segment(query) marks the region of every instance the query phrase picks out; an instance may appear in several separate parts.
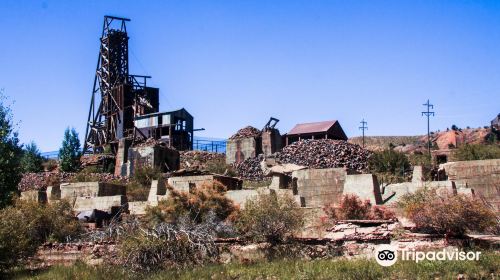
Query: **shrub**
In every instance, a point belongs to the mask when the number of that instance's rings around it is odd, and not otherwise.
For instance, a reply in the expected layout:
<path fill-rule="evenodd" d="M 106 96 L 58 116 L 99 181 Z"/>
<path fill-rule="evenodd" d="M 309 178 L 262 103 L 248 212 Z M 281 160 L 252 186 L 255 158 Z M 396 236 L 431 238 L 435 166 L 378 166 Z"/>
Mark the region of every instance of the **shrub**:
<path fill-rule="evenodd" d="M 43 165 L 42 167 L 43 159 L 38 148 L 34 142 L 30 142 L 23 150 L 23 154 L 21 158 L 21 166 L 23 170 L 23 172 L 27 173 L 30 172 L 39 172 L 43 170 Z"/>
<path fill-rule="evenodd" d="M 235 223 L 237 230 L 243 235 L 255 241 L 267 241 L 273 244 L 283 241 L 292 236 L 296 233 L 301 230 L 304 224 L 304 215 L 294 198 L 289 195 L 277 195 L 273 193 L 260 193 L 255 198 L 247 200 L 244 209 L 240 211 L 238 218 Z"/>
<path fill-rule="evenodd" d="M 323 209 L 329 218 L 334 221 L 339 220 L 370 220 L 379 219 L 388 220 L 395 219 L 396 217 L 394 212 L 384 206 L 372 206 L 369 200 L 362 201 L 359 197 L 353 194 L 347 194 L 342 197 L 340 204 L 337 208 L 333 204 L 325 206 Z"/>
<path fill-rule="evenodd" d="M 491 145 L 471 144 L 471 145 L 467 144 L 462 146 L 455 150 L 453 154 L 456 160 L 460 161 L 479 160 L 492 159 L 496 159 L 500 158 L 500 146 L 496 145 Z"/>
<path fill-rule="evenodd" d="M 46 171 L 50 172 L 56 170 L 58 168 L 58 164 L 57 160 L 53 159 L 48 159 L 44 161 L 42 165 L 45 170 Z"/>
<path fill-rule="evenodd" d="M 134 181 L 126 185 L 126 192 L 128 201 L 147 201 L 149 193 L 149 188 L 143 186 Z"/>
<path fill-rule="evenodd" d="M 153 180 L 158 180 L 161 176 L 161 170 L 157 168 L 155 168 L 148 166 L 143 166 L 145 167 L 138 168 L 134 171 L 134 175 L 133 180 L 145 187 L 150 187 Z"/>
<path fill-rule="evenodd" d="M 73 216 L 71 207 L 68 202 L 62 201 L 51 204 L 43 205 L 33 201 L 21 201 L 17 200 L 15 204 L 0 211 L 0 269 L 7 269 L 24 261 L 29 257 L 35 254 L 37 247 L 47 240 L 58 241 L 65 241 L 65 239 L 77 235 L 81 230 L 79 223 Z"/>
<path fill-rule="evenodd" d="M 371 172 L 377 174 L 383 181 L 387 181 L 388 183 L 397 182 L 401 182 L 405 180 L 406 172 L 410 170 L 410 164 L 405 154 L 395 151 L 392 149 L 387 149 L 380 152 L 376 152 L 369 158 L 368 163 L 368 167 Z"/>
<path fill-rule="evenodd" d="M 218 251 L 214 241 L 215 237 L 212 223 L 194 224 L 189 220 L 182 220 L 184 221 L 176 224 L 162 223 L 158 224 L 151 228 L 145 228 L 137 227 L 126 233 L 124 238 L 119 242 L 119 263 L 125 267 L 135 271 L 154 271 L 159 269 L 185 267 L 189 265 L 206 263 L 215 260 L 218 255 Z"/>
<path fill-rule="evenodd" d="M 207 161 L 206 166 L 207 166 L 206 170 L 209 172 L 217 174 L 223 174 L 227 176 L 236 177 L 237 173 L 231 165 L 227 165 L 225 159 L 226 158 L 216 158 L 211 160 Z"/>
<path fill-rule="evenodd" d="M 424 188 L 412 194 L 408 194 L 402 197 L 398 203 L 398 205 L 409 219 L 415 223 L 416 229 L 420 231 L 444 234 L 448 235 L 461 236 L 470 231 L 484 232 L 493 230 L 498 224 L 497 218 L 494 212 L 490 209 L 479 199 L 459 194 L 457 195 L 438 195 L 435 189 Z"/>
<path fill-rule="evenodd" d="M 170 222 L 175 223 L 180 217 L 187 216 L 197 223 L 203 222 L 210 213 L 214 213 L 217 218 L 221 221 L 225 220 L 236 213 L 238 209 L 234 203 L 224 195 L 226 188 L 218 182 L 210 183 L 206 182 L 202 186 L 193 188 L 188 192 L 178 191 L 167 185 L 169 196 L 168 200 L 160 201 L 158 207 L 151 207 L 147 209 L 146 218 L 149 222 L 153 224 L 161 222 Z"/>
<path fill-rule="evenodd" d="M 70 129 L 68 127 L 65 131 L 62 146 L 59 151 L 60 167 L 62 171 L 69 172 L 77 171 L 80 166 L 80 158 L 81 154 L 80 147 L 80 142 L 78 136 L 78 134 L 74 128 Z"/>

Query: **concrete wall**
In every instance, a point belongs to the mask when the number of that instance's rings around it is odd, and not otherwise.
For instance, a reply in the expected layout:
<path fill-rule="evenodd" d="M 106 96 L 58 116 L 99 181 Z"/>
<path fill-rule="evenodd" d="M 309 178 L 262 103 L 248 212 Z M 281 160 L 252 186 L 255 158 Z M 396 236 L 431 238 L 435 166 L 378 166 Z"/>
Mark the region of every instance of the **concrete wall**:
<path fill-rule="evenodd" d="M 82 211 L 91 210 L 95 209 L 111 213 L 117 210 L 122 206 L 126 208 L 127 204 L 127 200 L 125 195 L 113 195 L 115 196 L 92 197 L 77 197 L 73 206 L 73 210 L 78 212 Z"/>
<path fill-rule="evenodd" d="M 322 207 L 327 204 L 339 202 L 342 196 L 344 187 L 344 183 L 346 179 L 346 171 L 341 168 L 329 168 L 327 169 L 307 169 L 295 171 L 292 174 L 292 178 L 296 178 L 297 192 L 301 200 L 301 206 L 306 207 Z"/>
<path fill-rule="evenodd" d="M 365 200 L 369 200 L 372 205 L 382 204 L 382 198 L 378 181 L 376 176 L 372 174 L 361 174 L 357 175 L 347 175 L 344 186 L 343 195 L 349 194 L 353 194 L 357 195 L 360 199 Z"/>
<path fill-rule="evenodd" d="M 248 158 L 254 157 L 261 153 L 261 146 L 259 142 L 261 138 L 255 138 L 251 137 L 247 138 L 228 140 L 226 146 L 226 163 L 228 164 L 239 163 L 243 161 Z"/>
<path fill-rule="evenodd" d="M 207 175 L 183 176 L 172 177 L 168 178 L 168 185 L 172 186 L 175 189 L 181 191 L 189 191 L 191 187 L 198 187 L 202 186 L 205 182 L 212 183 L 215 181 L 220 183 L 225 186 L 229 190 L 237 190 L 242 188 L 242 181 L 236 178 L 219 175 L 213 174 Z"/>
<path fill-rule="evenodd" d="M 46 191 L 47 199 L 48 202 L 59 200 L 61 199 L 61 191 L 60 186 L 48 186 Z"/>
<path fill-rule="evenodd" d="M 31 191 L 27 191 L 21 192 L 21 196 L 20 199 L 22 200 L 29 201 L 33 201 L 42 203 L 47 202 L 47 196 L 45 191 L 37 190 L 29 190 Z"/>
<path fill-rule="evenodd" d="M 146 208 L 151 205 L 146 201 L 136 201 L 132 202 L 128 202 L 128 209 L 130 214 L 133 215 L 142 215 L 146 214 Z"/>
<path fill-rule="evenodd" d="M 174 171 L 179 169 L 180 165 L 180 156 L 178 151 L 159 145 L 154 146 L 136 147 L 132 147 L 128 149 L 127 175 L 132 176 L 136 169 L 147 167 L 158 168 L 164 172 L 169 171 Z"/>
<path fill-rule="evenodd" d="M 482 197 L 498 211 L 500 211 L 500 159 L 494 159 L 490 160 L 467 161 L 451 162 L 440 165 L 440 168 L 444 168 L 449 180 L 455 182 L 457 188 L 465 187 L 472 188 L 476 194 Z"/>
<path fill-rule="evenodd" d="M 261 136 L 262 142 L 262 151 L 265 156 L 269 156 L 281 150 L 283 145 L 282 144 L 282 138 L 278 130 L 276 129 L 270 129 L 272 130 L 267 130 L 262 132 Z"/>
<path fill-rule="evenodd" d="M 93 197 L 104 196 L 125 195 L 125 186 L 121 185 L 108 183 L 98 182 L 80 182 L 76 183 L 64 183 L 60 185 L 61 195 L 61 199 L 70 199 L 78 197 Z"/>

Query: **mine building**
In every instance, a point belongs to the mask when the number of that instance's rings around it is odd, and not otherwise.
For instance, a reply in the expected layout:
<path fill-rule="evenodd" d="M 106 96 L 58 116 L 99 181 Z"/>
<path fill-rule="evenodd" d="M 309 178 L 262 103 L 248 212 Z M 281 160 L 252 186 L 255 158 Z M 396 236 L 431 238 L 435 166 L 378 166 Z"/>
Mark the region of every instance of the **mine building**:
<path fill-rule="evenodd" d="M 135 118 L 135 126 L 145 137 L 159 140 L 166 143 L 170 147 L 174 147 L 178 150 L 192 150 L 193 146 L 193 116 L 186 110 L 183 108 L 179 110 L 167 112 L 158 112 L 142 115 Z"/>
<path fill-rule="evenodd" d="M 491 127 L 497 129 L 495 130 L 500 130 L 500 112 L 491 122 Z"/>
<path fill-rule="evenodd" d="M 327 121 L 308 123 L 304 123 L 295 125 L 285 136 L 285 145 L 289 145 L 293 143 L 301 140 L 310 139 L 327 139 L 342 140 L 347 141 L 348 138 L 337 120 L 330 120 L 332 121 Z"/>

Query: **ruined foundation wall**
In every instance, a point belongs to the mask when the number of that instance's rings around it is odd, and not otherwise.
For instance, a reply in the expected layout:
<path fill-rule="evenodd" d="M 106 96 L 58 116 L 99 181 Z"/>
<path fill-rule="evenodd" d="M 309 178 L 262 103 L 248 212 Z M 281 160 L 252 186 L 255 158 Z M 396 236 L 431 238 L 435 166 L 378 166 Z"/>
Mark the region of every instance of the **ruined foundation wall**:
<path fill-rule="evenodd" d="M 450 181 L 454 182 L 457 188 L 469 187 L 473 189 L 475 194 L 481 196 L 498 211 L 500 211 L 500 159 L 494 159 L 490 160 L 464 161 L 444 163 L 440 167 L 444 168 L 449 180 Z"/>
<path fill-rule="evenodd" d="M 247 138 L 228 140 L 226 146 L 226 163 L 228 164 L 239 163 L 243 161 L 248 158 L 252 158 L 256 156 L 260 153 L 259 144 L 256 138 L 251 137 Z"/>
<path fill-rule="evenodd" d="M 296 180 L 298 194 L 301 200 L 301 206 L 306 207 L 323 207 L 324 205 L 333 203 L 335 204 L 339 203 L 343 193 L 344 187 L 344 183 L 346 179 L 346 171 L 341 168 L 329 168 L 327 169 L 307 169 L 295 171 L 292 173 L 292 177 Z"/>

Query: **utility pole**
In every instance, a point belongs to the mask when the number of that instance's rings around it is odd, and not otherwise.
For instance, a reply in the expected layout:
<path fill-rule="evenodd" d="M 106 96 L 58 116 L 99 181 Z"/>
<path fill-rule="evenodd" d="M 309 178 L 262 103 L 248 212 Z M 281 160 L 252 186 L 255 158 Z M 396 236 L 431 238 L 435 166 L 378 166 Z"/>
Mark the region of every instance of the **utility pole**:
<path fill-rule="evenodd" d="M 368 129 L 367 124 L 367 123 L 364 119 L 360 122 L 361 124 L 362 125 L 358 128 L 362 130 L 362 143 L 364 149 L 365 146 L 365 130 L 367 130 Z"/>
<path fill-rule="evenodd" d="M 424 114 L 427 118 L 427 140 L 429 157 L 431 157 L 431 150 L 430 131 L 430 116 L 434 116 L 435 114 L 435 112 L 429 110 L 434 108 L 433 107 L 432 103 L 431 105 L 429 99 L 427 101 L 428 102 L 422 105 L 427 107 L 427 111 L 422 112 L 422 116 L 424 116 Z"/>

